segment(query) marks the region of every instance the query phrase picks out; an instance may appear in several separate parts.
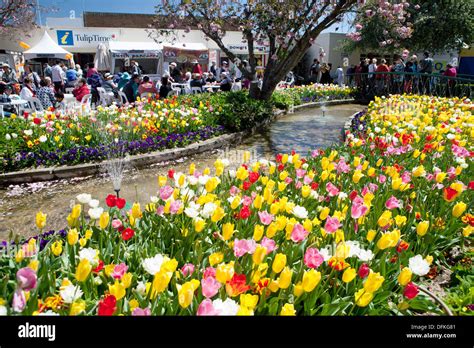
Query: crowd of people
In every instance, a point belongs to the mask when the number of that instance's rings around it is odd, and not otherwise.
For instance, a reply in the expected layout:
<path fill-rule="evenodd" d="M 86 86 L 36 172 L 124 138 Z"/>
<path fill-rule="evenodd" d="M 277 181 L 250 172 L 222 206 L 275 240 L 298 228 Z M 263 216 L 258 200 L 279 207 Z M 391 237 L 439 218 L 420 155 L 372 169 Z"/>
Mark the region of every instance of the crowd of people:
<path fill-rule="evenodd" d="M 344 72 L 341 66 L 338 66 L 335 72 L 332 68 L 332 63 L 322 63 L 317 59 L 315 58 L 310 68 L 310 75 L 308 79 L 309 82 L 313 83 L 330 84 L 335 83 L 341 86 L 344 84 Z"/>
<path fill-rule="evenodd" d="M 415 54 L 409 57 L 395 56 L 392 64 L 390 66 L 385 59 L 368 58 L 362 59 L 357 66 L 352 66 L 347 70 L 348 84 L 356 86 L 364 92 L 370 90 L 372 90 L 379 94 L 395 93 L 393 94 L 420 92 L 430 94 L 434 86 L 435 80 L 431 75 L 434 70 L 434 60 L 430 57 L 429 52 L 424 52 L 421 60 Z M 441 70 L 440 75 L 448 77 L 457 77 L 457 70 L 453 65 L 447 64 L 445 70 Z M 446 95 L 451 96 L 454 87 L 456 83 L 454 79 L 447 79 L 446 84 Z"/>

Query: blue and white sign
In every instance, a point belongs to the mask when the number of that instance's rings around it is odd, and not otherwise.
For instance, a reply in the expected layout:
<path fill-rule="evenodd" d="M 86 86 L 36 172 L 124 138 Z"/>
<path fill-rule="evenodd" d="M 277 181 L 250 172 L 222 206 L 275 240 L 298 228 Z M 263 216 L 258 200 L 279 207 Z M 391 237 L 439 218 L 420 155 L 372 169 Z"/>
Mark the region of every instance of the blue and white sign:
<path fill-rule="evenodd" d="M 58 45 L 65 46 L 74 46 L 73 30 L 57 30 Z"/>

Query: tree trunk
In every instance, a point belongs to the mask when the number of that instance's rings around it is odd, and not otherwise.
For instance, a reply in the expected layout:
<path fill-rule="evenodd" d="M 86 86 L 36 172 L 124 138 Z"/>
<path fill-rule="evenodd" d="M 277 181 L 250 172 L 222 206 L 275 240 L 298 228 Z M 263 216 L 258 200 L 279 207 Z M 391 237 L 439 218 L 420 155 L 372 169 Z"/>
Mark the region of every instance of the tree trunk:
<path fill-rule="evenodd" d="M 281 79 L 270 78 L 263 80 L 263 83 L 262 88 L 258 97 L 259 100 L 263 100 L 267 101 L 270 100 L 270 99 L 280 80 Z"/>

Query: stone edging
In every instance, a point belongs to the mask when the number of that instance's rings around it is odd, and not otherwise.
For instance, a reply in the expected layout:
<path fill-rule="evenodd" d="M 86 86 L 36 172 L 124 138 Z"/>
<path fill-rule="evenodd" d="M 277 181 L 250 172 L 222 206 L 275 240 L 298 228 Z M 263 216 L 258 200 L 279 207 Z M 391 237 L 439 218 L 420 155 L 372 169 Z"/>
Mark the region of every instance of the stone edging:
<path fill-rule="evenodd" d="M 175 148 L 130 156 L 130 163 L 136 168 L 142 168 L 152 164 L 167 161 L 176 160 L 180 158 L 216 149 L 228 144 L 239 143 L 245 138 L 256 132 L 256 130 L 267 125 L 272 121 L 286 114 L 287 110 L 276 110 L 273 115 L 250 130 L 229 134 L 225 134 L 209 139 L 191 144 L 183 148 Z M 4 187 L 12 184 L 18 184 L 42 181 L 47 181 L 77 177 L 82 177 L 100 173 L 105 161 L 96 163 L 87 163 L 71 166 L 63 166 L 25 170 L 0 174 L 0 187 Z M 334 105 L 345 104 L 354 102 L 354 99 L 348 99 L 323 102 L 315 102 L 299 105 L 294 107 L 295 110 L 326 105 Z"/>

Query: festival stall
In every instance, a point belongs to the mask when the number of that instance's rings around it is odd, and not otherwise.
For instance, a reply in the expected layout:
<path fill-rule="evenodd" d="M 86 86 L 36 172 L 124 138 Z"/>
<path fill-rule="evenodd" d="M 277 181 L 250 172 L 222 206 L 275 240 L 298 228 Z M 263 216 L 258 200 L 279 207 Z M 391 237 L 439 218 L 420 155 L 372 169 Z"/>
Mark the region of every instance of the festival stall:
<path fill-rule="evenodd" d="M 142 70 L 143 74 L 149 75 L 152 80 L 157 80 L 160 76 L 162 61 L 162 46 L 154 42 L 137 42 L 115 41 L 108 41 L 107 46 L 111 61 L 110 66 L 110 71 L 113 73 L 117 73 L 125 70 L 129 67 L 132 60 L 137 61 Z"/>
<path fill-rule="evenodd" d="M 178 44 L 163 44 L 163 67 L 164 71 L 169 71 L 169 63 L 173 62 L 177 62 L 178 68 L 182 71 L 192 71 L 192 62 L 196 60 L 198 61 L 204 71 L 207 71 L 209 62 L 209 50 L 204 44 L 198 43 L 180 43 Z"/>
<path fill-rule="evenodd" d="M 43 36 L 37 44 L 23 52 L 23 54 L 26 60 L 38 59 L 42 58 L 67 60 L 73 63 L 72 59 L 73 55 L 69 52 L 63 48 L 58 45 L 49 35 L 45 30 Z"/>

